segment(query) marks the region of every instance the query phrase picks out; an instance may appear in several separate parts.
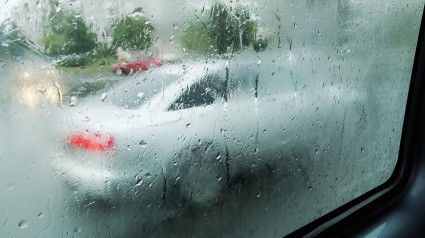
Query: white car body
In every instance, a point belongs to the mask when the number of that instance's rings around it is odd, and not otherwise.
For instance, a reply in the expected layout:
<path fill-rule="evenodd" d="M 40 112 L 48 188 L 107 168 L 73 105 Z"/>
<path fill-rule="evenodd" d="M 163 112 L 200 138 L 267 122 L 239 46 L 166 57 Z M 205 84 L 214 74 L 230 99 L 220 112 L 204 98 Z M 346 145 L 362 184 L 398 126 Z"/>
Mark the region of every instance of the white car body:
<path fill-rule="evenodd" d="M 343 143 L 341 139 L 331 136 L 340 134 L 343 129 L 343 111 L 346 104 L 364 100 L 364 95 L 353 89 L 342 89 L 335 85 L 322 88 L 320 93 L 313 95 L 314 91 L 300 90 L 303 81 L 281 65 L 249 63 L 243 64 L 236 62 L 219 61 L 212 63 L 204 63 L 188 65 L 169 65 L 143 72 L 130 82 L 124 81 L 122 85 L 129 84 L 129 90 L 143 84 L 144 80 L 162 80 L 156 76 L 171 74 L 179 79 L 167 86 L 155 88 L 156 93 L 144 103 L 133 109 L 124 108 L 111 103 L 112 94 L 125 94 L 124 85 L 102 96 L 96 95 L 85 100 L 79 99 L 78 105 L 63 112 L 62 119 L 64 144 L 67 145 L 66 138 L 70 133 L 87 130 L 111 134 L 114 139 L 114 148 L 108 152 L 90 152 L 83 149 L 65 146 L 65 151 L 52 161 L 61 178 L 68 186 L 71 195 L 81 200 L 90 199 L 107 201 L 114 204 L 135 203 L 144 206 L 150 204 L 208 204 L 216 202 L 231 183 L 242 176 L 266 176 L 280 167 L 297 172 L 304 164 L 297 159 L 312 153 L 310 148 L 305 151 L 299 148 L 308 143 Z M 218 75 L 224 82 L 226 96 L 219 94 L 212 104 L 179 109 L 169 110 L 171 105 L 194 84 L 205 79 L 206 75 Z M 328 126 L 326 121 L 317 122 L 317 113 L 324 113 L 329 120 L 341 120 L 342 126 Z"/>

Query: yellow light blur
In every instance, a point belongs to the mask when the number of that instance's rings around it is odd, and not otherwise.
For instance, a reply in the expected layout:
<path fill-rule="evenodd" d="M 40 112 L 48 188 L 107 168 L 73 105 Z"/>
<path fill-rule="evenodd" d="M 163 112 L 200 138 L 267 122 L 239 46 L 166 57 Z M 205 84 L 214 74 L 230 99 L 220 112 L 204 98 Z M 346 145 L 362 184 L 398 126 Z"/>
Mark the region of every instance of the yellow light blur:
<path fill-rule="evenodd" d="M 23 72 L 18 75 L 18 83 L 19 87 L 16 94 L 16 98 L 18 102 L 27 106 L 33 108 L 37 106 L 45 106 L 48 104 L 56 104 L 62 101 L 62 95 L 64 91 L 61 86 L 58 82 L 58 78 L 59 74 L 55 70 L 50 67 L 42 67 L 42 69 L 37 71 L 30 72 Z"/>

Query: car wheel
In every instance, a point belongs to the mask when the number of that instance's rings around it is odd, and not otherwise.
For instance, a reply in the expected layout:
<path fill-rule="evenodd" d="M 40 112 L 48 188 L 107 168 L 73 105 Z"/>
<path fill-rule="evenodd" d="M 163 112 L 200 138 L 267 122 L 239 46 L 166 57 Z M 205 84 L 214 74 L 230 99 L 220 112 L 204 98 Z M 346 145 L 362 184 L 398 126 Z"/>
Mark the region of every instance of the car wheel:
<path fill-rule="evenodd" d="M 123 75 L 123 73 L 122 69 L 118 68 L 120 69 L 118 69 L 115 71 L 116 75 L 121 76 Z"/>
<path fill-rule="evenodd" d="M 185 151 L 180 153 L 182 164 L 180 167 L 180 177 L 179 182 L 181 195 L 187 200 L 199 205 L 206 205 L 216 202 L 227 185 L 229 178 L 227 166 L 227 153 L 225 149 L 219 149 L 219 145 L 215 145 L 213 141 L 209 141 L 198 145 L 190 147 Z"/>

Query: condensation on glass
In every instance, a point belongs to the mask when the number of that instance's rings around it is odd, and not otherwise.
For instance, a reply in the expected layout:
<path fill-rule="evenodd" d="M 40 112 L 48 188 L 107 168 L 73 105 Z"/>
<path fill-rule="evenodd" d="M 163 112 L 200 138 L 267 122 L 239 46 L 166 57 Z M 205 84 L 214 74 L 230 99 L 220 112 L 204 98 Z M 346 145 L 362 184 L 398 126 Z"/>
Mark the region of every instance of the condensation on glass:
<path fill-rule="evenodd" d="M 108 1 L 17 0 L 1 3 L 0 10 L 0 237 L 170 237 L 276 237 L 283 236 L 382 184 L 392 175 L 397 159 L 404 114 L 423 5 L 423 0 L 402 1 L 310 0 L 205 1 L 201 0 L 149 1 L 122 0 Z"/>

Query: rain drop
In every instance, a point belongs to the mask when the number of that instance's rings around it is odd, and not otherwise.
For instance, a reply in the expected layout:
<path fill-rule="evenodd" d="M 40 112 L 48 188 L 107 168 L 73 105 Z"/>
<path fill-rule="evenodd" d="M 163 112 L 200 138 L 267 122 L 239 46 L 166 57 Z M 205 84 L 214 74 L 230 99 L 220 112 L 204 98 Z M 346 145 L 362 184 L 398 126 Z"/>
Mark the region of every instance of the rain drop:
<path fill-rule="evenodd" d="M 216 160 L 219 160 L 221 157 L 221 153 L 217 153 L 216 158 Z"/>
<path fill-rule="evenodd" d="M 77 97 L 76 96 L 72 96 L 70 99 L 69 106 L 71 107 L 75 107 L 77 104 Z"/>
<path fill-rule="evenodd" d="M 147 143 L 143 140 L 142 139 L 139 143 L 140 146 L 142 147 L 146 147 L 147 145 Z"/>
<path fill-rule="evenodd" d="M 20 220 L 18 224 L 19 228 L 20 229 L 24 229 L 28 227 L 28 221 L 25 219 L 21 220 Z"/>
<path fill-rule="evenodd" d="M 101 96 L 101 101 L 104 102 L 107 96 L 106 92 L 105 94 L 104 92 Z"/>

